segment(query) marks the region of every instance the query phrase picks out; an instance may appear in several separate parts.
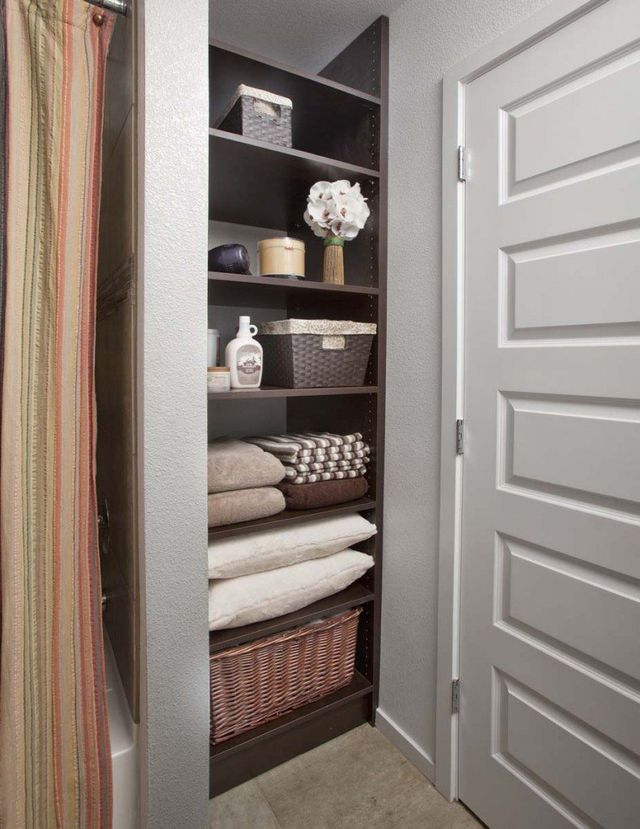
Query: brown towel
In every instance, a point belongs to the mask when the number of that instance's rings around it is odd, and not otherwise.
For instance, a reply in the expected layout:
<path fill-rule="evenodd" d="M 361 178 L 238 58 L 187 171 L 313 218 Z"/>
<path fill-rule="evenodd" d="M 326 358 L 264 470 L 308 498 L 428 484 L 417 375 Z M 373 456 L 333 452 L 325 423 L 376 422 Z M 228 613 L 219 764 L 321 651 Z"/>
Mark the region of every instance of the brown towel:
<path fill-rule="evenodd" d="M 243 522 L 271 516 L 285 510 L 285 499 L 281 491 L 273 487 L 261 487 L 220 493 L 208 494 L 208 521 L 209 527 L 213 527 Z"/>
<path fill-rule="evenodd" d="M 238 440 L 223 438 L 211 442 L 208 447 L 208 493 L 217 493 L 259 487 L 275 486 L 285 477 L 285 468 L 275 456 L 254 445 Z"/>
<path fill-rule="evenodd" d="M 368 483 L 364 477 L 339 480 L 321 481 L 316 483 L 300 484 L 281 483 L 278 488 L 284 493 L 287 509 L 296 510 L 310 509 L 339 504 L 359 499 L 368 492 Z"/>

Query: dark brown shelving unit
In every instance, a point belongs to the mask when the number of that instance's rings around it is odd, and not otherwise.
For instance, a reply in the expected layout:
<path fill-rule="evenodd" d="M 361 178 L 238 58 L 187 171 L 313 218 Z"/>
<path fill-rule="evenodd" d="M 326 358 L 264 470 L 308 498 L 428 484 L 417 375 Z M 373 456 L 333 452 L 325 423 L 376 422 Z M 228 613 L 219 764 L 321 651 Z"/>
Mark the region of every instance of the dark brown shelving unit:
<path fill-rule="evenodd" d="M 327 731 L 331 739 L 362 723 L 367 717 L 373 690 L 372 682 L 357 671 L 348 685 L 334 693 L 283 716 L 263 726 L 213 747 L 210 756 L 210 791 L 225 791 L 248 779 L 247 766 L 250 770 L 249 777 L 253 777 L 291 758 L 290 745 L 293 731 L 298 754 L 326 741 Z"/>
<path fill-rule="evenodd" d="M 299 219 L 296 205 L 305 204 L 309 186 L 307 181 L 347 179 L 361 182 L 363 191 L 369 192 L 371 180 L 379 179 L 378 171 L 300 150 L 286 148 L 216 129 L 210 129 L 210 182 L 209 193 L 210 219 L 267 228 L 275 222 L 279 227 L 289 224 L 294 216 Z"/>
<path fill-rule="evenodd" d="M 363 498 L 342 504 L 327 507 L 305 510 L 286 510 L 276 515 L 251 521 L 217 527 L 209 529 L 209 540 L 232 537 L 254 531 L 274 529 L 325 517 L 354 512 L 360 512 L 375 509 L 377 503 L 372 499 Z"/>
<path fill-rule="evenodd" d="M 361 432 L 373 449 L 368 471 L 369 494 L 358 501 L 317 510 L 287 511 L 266 519 L 210 529 L 209 541 L 238 536 L 264 529 L 274 529 L 332 515 L 360 511 L 377 524 L 378 534 L 356 547 L 374 555 L 375 566 L 344 591 L 277 619 L 210 634 L 210 652 L 224 650 L 355 607 L 361 607 L 354 679 L 346 688 L 213 748 L 210 755 L 210 792 L 212 797 L 364 722 L 374 723 L 378 697 L 383 526 L 386 316 L 388 20 L 381 16 L 317 76 L 215 41 L 210 46 L 210 220 L 237 226 L 283 231 L 306 242 L 306 280 L 214 273 L 208 274 L 209 300 L 215 322 L 225 336 L 238 314 L 250 309 L 256 321 L 281 318 L 344 319 L 377 323 L 378 329 L 363 386 L 295 389 L 264 387 L 259 390 L 208 394 L 210 436 L 232 433 L 241 435 L 287 431 Z M 308 190 L 316 181 L 342 179 L 359 182 L 371 210 L 370 220 L 355 240 L 345 246 L 345 286 L 322 283 L 323 246 L 302 221 Z M 238 85 L 242 83 L 289 97 L 293 100 L 293 147 L 288 149 L 229 133 L 217 127 L 218 119 Z"/>
<path fill-rule="evenodd" d="M 342 160 L 347 163 L 378 169 L 380 155 L 373 152 L 369 138 L 381 111 L 382 103 L 380 97 L 328 78 L 310 74 L 249 53 L 223 43 L 212 43 L 210 47 L 210 60 L 214 78 L 210 98 L 210 126 L 215 128 L 225 107 L 240 83 L 266 89 L 289 98 L 294 102 L 293 145 L 298 150 Z"/>
<path fill-rule="evenodd" d="M 339 613 L 352 607 L 366 604 L 374 599 L 374 594 L 363 583 L 357 582 L 339 593 L 333 595 L 292 613 L 262 622 L 235 628 L 212 632 L 210 636 L 210 653 L 215 652 L 278 633 L 284 630 L 306 624 L 312 621 Z"/>
<path fill-rule="evenodd" d="M 234 274 L 215 272 L 209 272 L 208 276 L 210 283 L 214 283 L 216 288 L 220 286 L 248 286 L 252 289 L 259 288 L 274 294 L 277 291 L 293 295 L 300 292 L 313 291 L 323 294 L 335 294 L 339 295 L 352 294 L 371 296 L 377 296 L 379 292 L 378 287 L 357 285 L 336 285 L 310 279 L 299 280 L 284 278 Z M 233 297 L 237 299 L 237 294 Z"/>
<path fill-rule="evenodd" d="M 262 385 L 260 389 L 253 390 L 235 389 L 223 392 L 208 392 L 208 398 L 218 400 L 279 398 L 332 396 L 366 394 L 376 394 L 379 389 L 375 386 L 358 386 L 307 388 L 288 388 Z"/>

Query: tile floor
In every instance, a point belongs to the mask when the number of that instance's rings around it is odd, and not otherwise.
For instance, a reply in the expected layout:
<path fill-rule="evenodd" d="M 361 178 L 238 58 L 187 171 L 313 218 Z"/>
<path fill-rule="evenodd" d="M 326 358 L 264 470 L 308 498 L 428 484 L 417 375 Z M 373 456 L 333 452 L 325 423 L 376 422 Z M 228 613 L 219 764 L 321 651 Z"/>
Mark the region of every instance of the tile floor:
<path fill-rule="evenodd" d="M 459 804 L 449 804 L 434 788 L 376 729 L 364 725 L 314 750 L 298 757 L 210 801 L 210 829 L 482 829 L 482 825 Z"/>

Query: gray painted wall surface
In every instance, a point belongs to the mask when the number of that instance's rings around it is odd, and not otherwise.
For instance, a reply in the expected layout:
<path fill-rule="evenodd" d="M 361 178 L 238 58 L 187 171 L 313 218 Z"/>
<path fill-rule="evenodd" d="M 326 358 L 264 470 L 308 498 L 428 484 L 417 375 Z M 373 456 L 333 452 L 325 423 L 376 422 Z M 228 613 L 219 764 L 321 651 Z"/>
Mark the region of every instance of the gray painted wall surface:
<path fill-rule="evenodd" d="M 389 15 L 391 11 L 401 5 L 401 0 L 284 0 L 211 0 L 210 37 L 239 46 L 247 50 L 311 72 L 317 72 L 326 65 L 381 14 Z"/>
<path fill-rule="evenodd" d="M 207 826 L 209 697 L 208 678 L 206 460 L 207 421 L 206 382 L 207 281 L 206 273 L 208 182 L 208 0 L 156 0 L 144 4 L 140 42 L 140 99 L 144 105 L 139 122 L 141 194 L 140 203 L 140 394 L 141 518 L 142 534 L 143 658 L 147 666 L 142 685 L 143 794 L 147 813 L 146 826 L 156 829 L 203 829 Z"/>
<path fill-rule="evenodd" d="M 441 189 L 442 75 L 457 62 L 549 3 L 545 0 L 409 0 L 391 14 L 389 263 L 385 539 L 385 560 L 383 584 L 381 710 L 433 760 L 435 738 L 436 620 L 440 449 L 441 225 Z"/>

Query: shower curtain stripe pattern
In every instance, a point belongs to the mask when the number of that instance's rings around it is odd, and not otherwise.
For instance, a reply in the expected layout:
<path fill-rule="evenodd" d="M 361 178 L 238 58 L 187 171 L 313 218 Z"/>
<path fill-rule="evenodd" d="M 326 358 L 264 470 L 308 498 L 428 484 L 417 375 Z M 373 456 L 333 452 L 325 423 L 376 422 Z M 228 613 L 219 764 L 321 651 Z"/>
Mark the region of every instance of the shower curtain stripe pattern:
<path fill-rule="evenodd" d="M 114 17 L 79 0 L 0 0 L 6 39 L 7 106 L 4 139 L 6 166 L 6 255 L 0 466 L 0 556 L 3 612 L 0 684 L 0 826 L 30 829 L 106 829 L 111 826 L 111 774 L 102 635 L 95 482 L 94 342 L 98 217 L 100 189 L 104 72 Z"/>
<path fill-rule="evenodd" d="M 0 357 L 2 353 L 3 319 L 5 272 L 5 169 L 6 165 L 5 142 L 6 107 L 6 55 L 4 17 L 5 0 L 0 0 L 0 129 Z M 1 395 L 2 362 L 0 358 L 0 401 Z"/>

